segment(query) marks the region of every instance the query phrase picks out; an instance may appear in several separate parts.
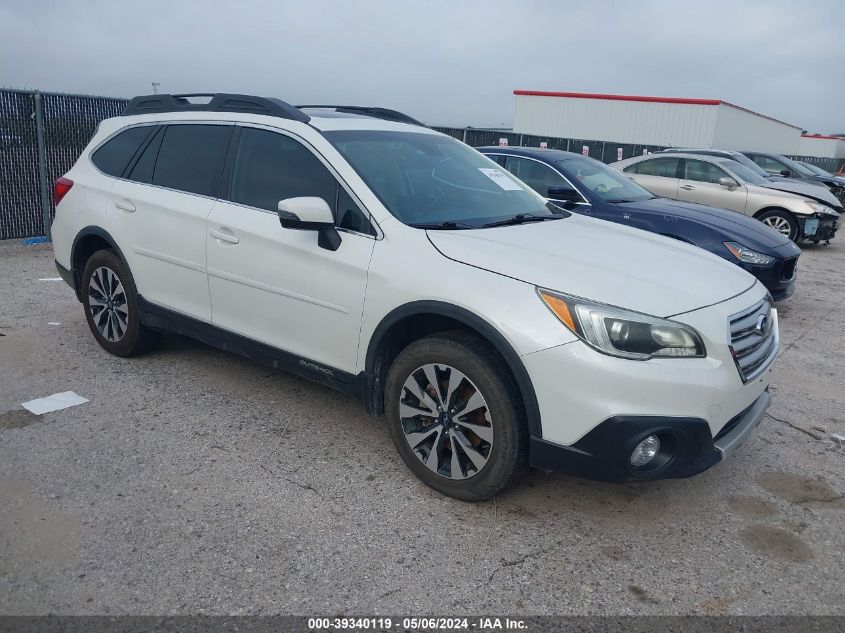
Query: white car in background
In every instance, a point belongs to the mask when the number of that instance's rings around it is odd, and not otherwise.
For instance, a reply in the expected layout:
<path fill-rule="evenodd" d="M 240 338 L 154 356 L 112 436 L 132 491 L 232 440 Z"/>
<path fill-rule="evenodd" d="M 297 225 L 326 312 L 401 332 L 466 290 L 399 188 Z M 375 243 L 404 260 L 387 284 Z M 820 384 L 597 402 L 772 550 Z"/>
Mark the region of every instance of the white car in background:
<path fill-rule="evenodd" d="M 636 182 L 658 196 L 733 210 L 758 219 L 791 239 L 830 240 L 837 232 L 839 215 L 833 208 L 807 197 L 770 188 L 767 180 L 740 163 L 725 157 L 676 152 L 638 156 L 611 164 L 615 168 L 625 173 Z"/>
<path fill-rule="evenodd" d="M 747 437 L 768 407 L 770 369 L 779 349 L 777 314 L 764 287 L 747 272 L 709 253 L 679 241 L 569 213 L 554 206 L 478 152 L 399 113 L 383 109 L 334 106 L 295 107 L 275 99 L 217 93 L 202 104 L 176 94 L 134 98 L 123 116 L 104 121 L 74 167 L 55 184 L 56 216 L 52 231 L 57 269 L 80 299 L 93 336 L 107 352 L 128 358 L 152 348 L 163 330 L 172 330 L 329 385 L 358 397 L 372 414 L 384 414 L 389 433 L 406 464 L 426 484 L 457 499 L 483 500 L 506 488 L 525 464 L 602 479 L 632 480 L 691 476 L 719 462 Z M 331 427 L 312 425 L 310 433 L 326 435 L 320 459 L 330 459 L 339 438 L 357 431 L 353 423 L 338 419 Z M 376 450 L 361 461 L 379 460 Z"/>

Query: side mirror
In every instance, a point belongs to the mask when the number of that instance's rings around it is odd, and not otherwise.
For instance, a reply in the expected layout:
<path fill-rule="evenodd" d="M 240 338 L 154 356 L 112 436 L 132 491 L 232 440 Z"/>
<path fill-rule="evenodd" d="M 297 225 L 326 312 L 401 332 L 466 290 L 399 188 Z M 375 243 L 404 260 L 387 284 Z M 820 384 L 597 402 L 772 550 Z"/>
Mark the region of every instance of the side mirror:
<path fill-rule="evenodd" d="M 312 230 L 318 232 L 318 246 L 335 252 L 342 242 L 341 237 L 334 225 L 334 218 L 330 207 L 324 199 L 317 197 L 296 197 L 282 200 L 278 202 L 278 215 L 282 227 L 297 230 Z"/>
<path fill-rule="evenodd" d="M 738 184 L 733 178 L 727 177 L 723 177 L 719 178 L 719 185 L 726 187 L 731 190 L 735 190 Z"/>
<path fill-rule="evenodd" d="M 574 189 L 567 187 L 549 187 L 547 191 L 547 198 L 558 201 L 571 202 L 581 202 L 582 199 L 579 193 Z"/>
<path fill-rule="evenodd" d="M 791 172 L 789 169 L 784 169 L 779 172 L 779 174 L 782 176 L 787 177 L 791 177 L 792 173 Z"/>

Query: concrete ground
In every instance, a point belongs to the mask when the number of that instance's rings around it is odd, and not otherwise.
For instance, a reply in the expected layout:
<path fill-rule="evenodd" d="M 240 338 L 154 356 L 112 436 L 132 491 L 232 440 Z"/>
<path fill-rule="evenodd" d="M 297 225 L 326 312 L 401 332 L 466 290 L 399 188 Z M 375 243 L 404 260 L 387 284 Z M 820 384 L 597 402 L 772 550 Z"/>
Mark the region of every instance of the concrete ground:
<path fill-rule="evenodd" d="M 845 436 L 845 235 L 830 245 L 804 248 L 797 294 L 780 306 L 783 352 L 775 370 L 771 414 L 732 459 L 693 479 L 628 485 L 601 484 L 531 470 L 497 500 L 473 505 L 444 498 L 418 482 L 399 459 L 380 420 L 368 417 L 357 402 L 327 389 L 177 336 L 167 336 L 158 351 L 131 361 L 109 356 L 96 344 L 67 285 L 38 279 L 56 277 L 50 246 L 24 247 L 18 242 L 0 242 L 0 614 L 185 614 L 189 613 L 380 614 L 845 614 L 845 443 L 832 435 Z M 69 389 L 91 402 L 40 417 L 27 413 L 19 403 Z"/>

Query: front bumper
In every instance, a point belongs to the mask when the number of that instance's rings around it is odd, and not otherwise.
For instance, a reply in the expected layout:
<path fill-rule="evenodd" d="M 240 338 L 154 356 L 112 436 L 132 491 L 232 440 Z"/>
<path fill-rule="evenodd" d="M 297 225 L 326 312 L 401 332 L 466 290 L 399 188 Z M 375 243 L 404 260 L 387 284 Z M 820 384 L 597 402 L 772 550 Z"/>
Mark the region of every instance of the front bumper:
<path fill-rule="evenodd" d="M 839 227 L 839 217 L 826 214 L 816 214 L 812 216 L 798 218 L 801 229 L 801 237 L 805 239 L 817 241 L 828 240 L 832 239 L 835 235 Z M 818 220 L 818 225 L 814 230 L 807 227 L 807 220 Z"/>
<path fill-rule="evenodd" d="M 797 274 L 797 267 L 798 255 L 789 258 L 776 260 L 774 264 L 765 267 L 756 265 L 741 263 L 739 265 L 758 279 L 770 293 L 775 301 L 781 301 L 789 297 L 794 293 Z"/>
<path fill-rule="evenodd" d="M 530 438 L 529 459 L 531 466 L 546 470 L 561 471 L 585 478 L 606 481 L 629 481 L 689 477 L 704 471 L 724 459 L 746 440 L 762 419 L 770 403 L 770 396 L 767 388 L 753 403 L 729 421 L 714 438 L 711 433 L 709 424 L 703 419 L 665 416 L 614 416 L 604 421 L 573 445 L 564 446 L 535 437 Z M 657 435 L 661 440 L 661 451 L 651 463 L 641 468 L 631 467 L 629 458 L 636 445 L 649 435 Z"/>
<path fill-rule="evenodd" d="M 715 451 L 716 445 L 746 415 L 768 404 L 767 390 L 776 353 L 771 354 L 750 380 L 744 381 L 731 350 L 731 321 L 759 304 L 768 294 L 758 281 L 746 292 L 721 303 L 671 317 L 697 331 L 705 345 L 707 357 L 692 359 L 655 358 L 645 361 L 628 360 L 600 353 L 580 340 L 521 356 L 535 390 L 540 413 L 541 430 L 531 442 L 530 463 L 545 469 L 579 472 L 586 477 L 606 479 L 626 479 L 688 476 L 707 468 L 721 459 L 721 454 Z M 657 472 L 628 472 L 628 462 L 632 445 L 657 429 L 667 434 L 666 446 L 674 446 L 673 457 Z"/>

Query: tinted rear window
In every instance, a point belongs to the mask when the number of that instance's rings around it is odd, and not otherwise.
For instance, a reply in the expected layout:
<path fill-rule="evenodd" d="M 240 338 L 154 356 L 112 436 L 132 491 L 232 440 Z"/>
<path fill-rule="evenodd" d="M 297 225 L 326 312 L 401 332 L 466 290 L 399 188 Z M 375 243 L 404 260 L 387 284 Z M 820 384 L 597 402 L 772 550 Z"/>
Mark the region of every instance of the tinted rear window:
<path fill-rule="evenodd" d="M 120 177 L 131 159 L 155 126 L 148 125 L 129 128 L 116 135 L 94 152 L 91 159 L 95 166 L 101 171 L 111 176 Z"/>
<path fill-rule="evenodd" d="M 622 171 L 637 173 L 643 175 L 649 175 L 673 178 L 677 178 L 677 170 L 679 162 L 679 158 L 667 158 L 669 157 L 647 160 L 637 163 L 626 168 Z"/>
<path fill-rule="evenodd" d="M 201 195 L 216 196 L 223 163 L 232 127 L 224 125 L 203 125 L 186 124 L 182 125 L 169 125 L 165 132 L 155 165 L 152 184 Z"/>

